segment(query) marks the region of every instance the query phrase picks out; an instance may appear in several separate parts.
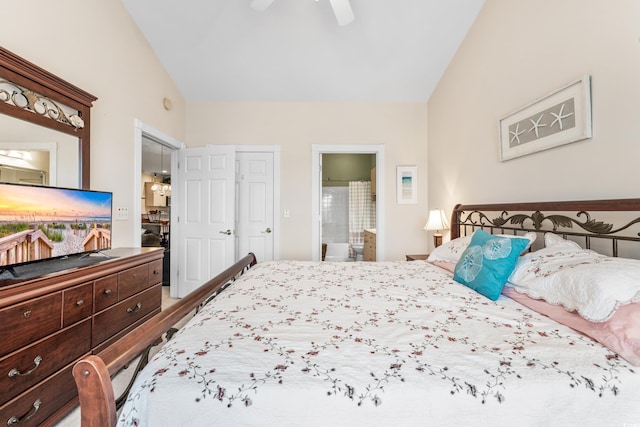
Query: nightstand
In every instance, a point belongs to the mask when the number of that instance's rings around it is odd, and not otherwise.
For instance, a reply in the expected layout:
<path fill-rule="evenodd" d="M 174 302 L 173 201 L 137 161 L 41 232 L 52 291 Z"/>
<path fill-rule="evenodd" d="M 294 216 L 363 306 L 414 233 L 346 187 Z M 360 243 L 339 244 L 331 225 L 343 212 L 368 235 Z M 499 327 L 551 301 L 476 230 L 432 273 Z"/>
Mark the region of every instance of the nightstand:
<path fill-rule="evenodd" d="M 418 254 L 414 255 L 406 255 L 406 260 L 409 261 L 421 260 L 425 260 L 428 258 L 428 254 Z"/>

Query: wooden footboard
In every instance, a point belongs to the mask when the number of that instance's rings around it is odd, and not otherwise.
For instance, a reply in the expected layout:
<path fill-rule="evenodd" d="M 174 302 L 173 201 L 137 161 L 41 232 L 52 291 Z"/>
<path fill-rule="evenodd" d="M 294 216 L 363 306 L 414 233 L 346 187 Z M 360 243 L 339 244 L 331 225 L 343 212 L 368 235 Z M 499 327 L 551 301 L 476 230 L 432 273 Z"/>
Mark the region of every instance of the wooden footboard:
<path fill-rule="evenodd" d="M 151 345 L 158 341 L 162 335 L 201 304 L 205 302 L 257 262 L 254 254 L 250 253 L 236 263 L 172 306 L 161 312 L 96 355 L 90 355 L 77 362 L 73 369 L 73 375 L 78 389 L 81 412 L 81 427 L 111 427 L 116 425 L 117 417 L 115 401 L 111 378 L 128 363 L 143 352 Z"/>

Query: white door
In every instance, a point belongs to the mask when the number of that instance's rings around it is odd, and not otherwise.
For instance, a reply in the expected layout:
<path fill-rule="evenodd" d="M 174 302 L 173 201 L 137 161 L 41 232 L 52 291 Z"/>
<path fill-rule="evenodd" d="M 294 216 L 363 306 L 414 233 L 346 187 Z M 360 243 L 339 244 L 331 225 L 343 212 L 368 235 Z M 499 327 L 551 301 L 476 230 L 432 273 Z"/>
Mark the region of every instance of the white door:
<path fill-rule="evenodd" d="M 172 259 L 177 256 L 177 279 L 178 297 L 183 297 L 231 265 L 235 260 L 234 212 L 235 204 L 235 151 L 233 146 L 209 146 L 200 148 L 181 149 L 178 153 L 177 179 L 172 182 L 172 206 L 178 210 L 175 223 L 172 227 Z"/>
<path fill-rule="evenodd" d="M 259 262 L 274 260 L 274 153 L 258 152 L 238 152 L 236 156 L 236 201 L 237 259 L 252 251 Z"/>

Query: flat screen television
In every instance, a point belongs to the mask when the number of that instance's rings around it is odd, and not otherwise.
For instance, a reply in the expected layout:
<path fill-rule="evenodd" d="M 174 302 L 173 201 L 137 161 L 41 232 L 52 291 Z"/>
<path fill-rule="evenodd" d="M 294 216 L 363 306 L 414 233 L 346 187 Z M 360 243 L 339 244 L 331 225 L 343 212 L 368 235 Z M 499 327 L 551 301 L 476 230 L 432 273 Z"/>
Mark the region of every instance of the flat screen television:
<path fill-rule="evenodd" d="M 0 272 L 6 270 L 15 275 L 14 266 L 76 255 L 86 255 L 111 248 L 112 202 L 112 193 L 99 191 L 7 183 L 0 183 Z"/>

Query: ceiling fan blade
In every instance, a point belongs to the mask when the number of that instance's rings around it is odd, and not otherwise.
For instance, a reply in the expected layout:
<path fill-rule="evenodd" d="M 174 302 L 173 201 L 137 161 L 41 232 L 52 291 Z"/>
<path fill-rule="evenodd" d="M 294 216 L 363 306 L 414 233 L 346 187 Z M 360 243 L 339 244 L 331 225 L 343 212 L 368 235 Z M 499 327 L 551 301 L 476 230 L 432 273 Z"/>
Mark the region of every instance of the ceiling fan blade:
<path fill-rule="evenodd" d="M 251 4 L 251 6 L 254 10 L 259 11 L 263 11 L 267 9 L 273 2 L 275 0 L 253 0 Z"/>
<path fill-rule="evenodd" d="M 350 23 L 354 20 L 354 16 L 349 0 L 329 0 L 339 25 L 342 26 L 346 25 Z"/>

